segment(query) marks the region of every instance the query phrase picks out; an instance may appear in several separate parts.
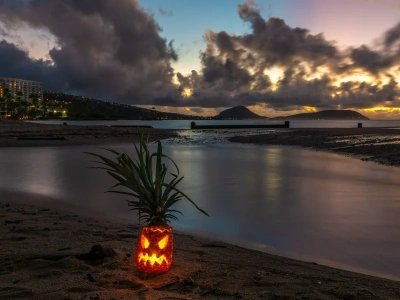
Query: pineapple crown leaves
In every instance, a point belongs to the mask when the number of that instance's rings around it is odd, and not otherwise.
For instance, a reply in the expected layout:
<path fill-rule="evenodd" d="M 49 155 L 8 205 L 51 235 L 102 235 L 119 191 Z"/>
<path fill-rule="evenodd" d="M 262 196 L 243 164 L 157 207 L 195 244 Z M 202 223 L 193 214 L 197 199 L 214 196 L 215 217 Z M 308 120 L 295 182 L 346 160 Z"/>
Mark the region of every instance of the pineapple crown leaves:
<path fill-rule="evenodd" d="M 88 152 L 83 152 L 96 157 L 100 160 L 92 161 L 103 166 L 91 167 L 104 170 L 118 182 L 105 192 L 127 195 L 136 198 L 135 200 L 127 200 L 129 206 L 134 210 L 138 211 L 139 219 L 146 223 L 157 224 L 155 223 L 164 224 L 170 222 L 170 219 L 179 220 L 174 214 L 183 214 L 179 211 L 171 208 L 176 202 L 186 199 L 194 205 L 199 211 L 208 216 L 206 212 L 197 206 L 187 195 L 177 188 L 178 184 L 183 180 L 184 176 L 180 176 L 178 167 L 172 159 L 162 153 L 162 145 L 160 141 L 156 141 L 157 145 L 157 151 L 153 153 L 150 152 L 144 139 L 143 134 L 139 134 L 139 146 L 134 145 L 137 157 L 134 161 L 124 152 L 121 153 L 111 148 L 99 148 L 109 152 L 116 156 L 116 160 L 113 160 L 99 154 Z M 167 167 L 162 161 L 163 157 L 168 160 L 175 166 L 176 173 L 169 173 L 173 178 L 168 182 L 166 181 Z M 124 187 L 130 190 L 129 192 L 113 190 L 118 187 Z M 155 169 L 152 167 L 155 159 Z"/>

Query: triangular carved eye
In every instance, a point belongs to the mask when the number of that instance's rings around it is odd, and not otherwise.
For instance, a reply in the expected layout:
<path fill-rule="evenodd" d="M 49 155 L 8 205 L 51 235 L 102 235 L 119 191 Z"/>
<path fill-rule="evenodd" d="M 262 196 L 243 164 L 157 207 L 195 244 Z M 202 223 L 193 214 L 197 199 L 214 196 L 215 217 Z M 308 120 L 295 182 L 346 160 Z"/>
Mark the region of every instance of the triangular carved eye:
<path fill-rule="evenodd" d="M 158 242 L 158 245 L 160 249 L 164 249 L 165 247 L 168 243 L 168 235 L 166 236 L 161 240 Z"/>
<path fill-rule="evenodd" d="M 148 248 L 150 244 L 148 240 L 145 236 L 142 235 L 140 240 L 141 244 L 142 247 L 144 248 Z"/>

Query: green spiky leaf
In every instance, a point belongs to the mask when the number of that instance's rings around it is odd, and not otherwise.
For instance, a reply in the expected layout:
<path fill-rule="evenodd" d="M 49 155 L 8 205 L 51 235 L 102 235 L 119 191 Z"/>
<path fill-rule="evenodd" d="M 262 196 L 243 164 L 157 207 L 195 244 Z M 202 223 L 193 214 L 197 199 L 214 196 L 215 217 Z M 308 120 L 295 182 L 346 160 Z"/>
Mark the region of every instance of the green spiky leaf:
<path fill-rule="evenodd" d="M 127 200 L 128 206 L 138 214 L 139 220 L 153 224 L 158 223 L 167 223 L 171 220 L 178 220 L 174 214 L 179 214 L 184 215 L 181 212 L 170 208 L 176 203 L 184 199 L 188 200 L 202 213 L 209 216 L 205 211 L 198 207 L 192 199 L 191 199 L 177 187 L 184 177 L 179 175 L 179 169 L 174 161 L 163 153 L 162 145 L 160 141 L 156 141 L 157 149 L 155 153 L 150 153 L 144 138 L 143 134 L 139 134 L 139 145 L 133 144 L 138 159 L 132 160 L 126 152 L 121 153 L 111 148 L 100 148 L 114 156 L 114 160 L 96 153 L 86 152 L 85 153 L 93 156 L 100 160 L 93 161 L 101 166 L 91 168 L 102 169 L 117 181 L 107 192 L 132 196 L 136 200 Z M 163 162 L 164 159 L 171 161 L 177 172 L 168 172 L 173 178 L 169 181 L 166 180 L 167 168 Z M 123 187 L 131 191 L 130 192 L 113 189 L 119 187 Z"/>

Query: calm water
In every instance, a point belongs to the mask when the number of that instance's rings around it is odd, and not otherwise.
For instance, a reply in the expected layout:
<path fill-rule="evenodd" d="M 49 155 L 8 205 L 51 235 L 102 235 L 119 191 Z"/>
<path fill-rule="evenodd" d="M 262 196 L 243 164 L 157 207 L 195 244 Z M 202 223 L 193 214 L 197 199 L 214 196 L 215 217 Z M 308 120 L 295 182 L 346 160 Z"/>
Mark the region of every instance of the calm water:
<path fill-rule="evenodd" d="M 363 127 L 400 127 L 400 120 L 382 121 L 375 120 L 365 121 L 361 121 L 321 120 L 308 121 L 304 120 L 293 120 L 289 122 L 291 128 L 356 128 L 358 123 L 363 123 Z M 171 120 L 149 121 L 127 120 L 121 120 L 117 121 L 65 121 L 70 125 L 104 125 L 108 126 L 113 125 L 150 125 L 155 128 L 170 129 L 190 129 L 191 120 Z M 284 120 L 279 121 L 257 120 L 230 121 L 228 120 L 195 120 L 197 125 L 207 125 L 230 124 L 246 124 L 250 125 L 259 124 L 283 124 Z M 65 122 L 61 120 L 46 120 L 44 121 L 30 121 L 33 122 L 48 124 L 62 124 Z"/>
<path fill-rule="evenodd" d="M 201 215 L 187 202 L 178 206 L 185 214 L 175 226 L 179 229 L 198 234 L 206 234 L 217 239 L 257 249 L 365 272 L 383 274 L 387 277 L 400 278 L 400 169 L 381 166 L 333 154 L 294 148 L 245 146 L 227 143 L 203 145 L 177 145 L 166 143 L 166 152 L 176 161 L 185 177 L 181 188 L 210 214 L 211 219 Z M 117 216 L 133 218 L 132 212 L 128 212 L 123 196 L 103 193 L 105 189 L 113 184 L 113 180 L 99 170 L 88 169 L 90 158 L 82 151 L 100 151 L 90 146 L 68 147 L 0 148 L 0 190 L 10 190 L 37 193 L 91 209 L 95 208 Z M 133 153 L 131 145 L 117 145 L 117 149 Z"/>

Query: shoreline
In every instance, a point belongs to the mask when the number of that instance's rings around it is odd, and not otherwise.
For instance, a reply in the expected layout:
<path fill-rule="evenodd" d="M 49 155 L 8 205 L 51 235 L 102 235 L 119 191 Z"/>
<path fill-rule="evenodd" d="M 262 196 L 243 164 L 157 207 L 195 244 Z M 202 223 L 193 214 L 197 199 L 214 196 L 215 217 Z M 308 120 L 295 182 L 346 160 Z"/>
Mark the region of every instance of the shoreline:
<path fill-rule="evenodd" d="M 152 129 L 131 127 L 127 128 L 102 126 L 56 125 L 22 122 L 24 121 L 0 120 L 0 147 L 29 147 L 52 146 L 67 146 L 90 145 L 94 145 L 115 144 L 131 142 L 137 142 L 139 133 L 149 134 L 149 140 L 152 141 L 175 137 L 177 136 L 174 130 L 164 129 Z"/>
<path fill-rule="evenodd" d="M 174 233 L 174 260 L 171 269 L 165 274 L 154 276 L 141 274 L 136 269 L 133 256 L 140 228 L 135 224 L 120 220 L 110 216 L 98 214 L 76 207 L 72 209 L 40 201 L 36 205 L 32 205 L 29 194 L 22 200 L 17 192 L 13 201 L 2 200 L 0 206 L 0 234 L 3 246 L 0 250 L 0 299 L 96 299 L 123 299 L 162 299 L 162 297 L 174 297 L 180 299 L 297 299 L 394 299 L 400 297 L 399 281 L 392 280 L 346 271 L 317 264 L 270 254 L 176 231 Z M 101 244 L 104 248 L 112 248 L 116 254 L 94 262 L 80 259 L 82 255 L 88 253 L 92 246 Z M 97 281 L 91 283 L 86 274 L 91 274 Z"/>
<path fill-rule="evenodd" d="M 260 134 L 255 133 L 242 135 L 240 131 L 234 136 L 222 138 L 230 142 L 235 143 L 263 145 L 290 146 L 297 146 L 312 150 L 331 152 L 387 166 L 400 167 L 400 128 L 306 128 L 272 129 Z M 191 130 L 183 129 L 150 129 L 130 127 L 128 128 L 101 126 L 60 125 L 33 123 L 9 120 L 0 120 L 0 148 L 19 147 L 50 147 L 67 146 L 125 144 L 138 141 L 138 133 L 150 134 L 149 141 L 168 139 L 173 139 L 179 144 L 181 139 L 185 139 L 185 135 L 179 135 L 179 132 L 186 132 Z M 215 133 L 219 130 L 196 130 L 196 132 L 206 132 Z M 220 139 L 214 135 L 213 140 Z M 24 140 L 17 139 L 22 137 Z"/>
<path fill-rule="evenodd" d="M 400 130 L 392 128 L 300 128 L 298 129 L 281 130 L 264 134 L 245 136 L 238 136 L 227 138 L 231 142 L 236 143 L 261 145 L 292 146 L 296 146 L 312 150 L 331 152 L 359 159 L 363 161 L 376 163 L 387 166 L 400 167 Z"/>
<path fill-rule="evenodd" d="M 164 297 L 180 297 L 177 299 L 257 299 L 261 298 L 274 299 L 384 299 L 400 298 L 400 289 L 398 281 L 352 272 L 237 246 L 177 231 L 175 235 L 176 259 L 170 272 L 156 277 L 144 276 L 136 271 L 132 260 L 139 228 L 110 216 L 107 218 L 79 207 L 72 210 L 61 202 L 53 203 L 40 201 L 41 195 L 10 198 L 0 191 L 0 242 L 5 248 L 0 247 L 0 299 L 79 299 L 98 296 L 102 299 L 125 297 L 129 299 L 160 299 Z M 337 143 L 353 144 L 357 140 L 366 145 L 381 135 L 396 139 L 398 134 L 396 130 L 366 128 L 362 131 L 356 129 L 295 129 L 272 131 L 267 134 L 228 138 L 236 142 L 272 145 L 277 141 L 287 142 L 291 146 L 312 147 L 316 145 L 317 150 L 332 151 L 326 147 L 332 139 Z M 99 132 L 84 126 L 73 127 L 74 132 L 82 135 L 81 139 L 72 138 L 73 144 L 62 141 L 14 141 L 20 143 L 15 147 L 79 145 L 94 144 L 126 143 L 139 131 L 132 129 L 115 137 L 93 139 Z M 114 249 L 118 255 L 97 266 L 83 262 L 74 256 L 88 253 L 95 243 Z M 10 125 L 18 134 L 50 135 L 56 132 L 65 133 L 62 125 L 41 125 L 37 128 L 27 128 L 21 124 Z M 153 133 L 161 139 L 177 136 L 174 130 L 151 129 L 151 140 L 156 139 Z M 6 132 L 0 129 L 0 147 L 10 139 Z M 97 283 L 88 282 L 86 275 L 88 271 L 96 278 Z M 38 285 L 42 286 L 43 292 L 39 292 Z M 35 206 L 29 199 L 37 201 Z M 349 141 L 340 142 L 344 138 Z"/>
<path fill-rule="evenodd" d="M 323 128 L 271 129 L 258 134 L 254 132 L 250 135 L 246 134 L 242 135 L 240 131 L 235 132 L 236 136 L 221 138 L 234 143 L 262 145 L 291 146 L 297 146 L 312 150 L 331 152 L 387 166 L 400 167 L 400 128 L 370 128 Z M 186 129 L 150 129 L 129 127 L 128 128 L 101 126 L 57 125 L 43 124 L 9 120 L 0 120 L 0 148 L 19 147 L 40 147 L 94 145 L 124 144 L 132 142 L 137 142 L 139 133 L 149 133 L 149 141 L 168 139 L 173 139 L 179 144 L 181 139 L 185 139 L 185 135 L 179 135 L 180 132 L 186 132 L 191 131 Z M 219 130 L 194 130 L 197 132 L 214 133 Z M 18 140 L 25 137 L 32 138 L 32 140 Z M 220 137 L 214 135 L 212 139 L 217 141 Z"/>

